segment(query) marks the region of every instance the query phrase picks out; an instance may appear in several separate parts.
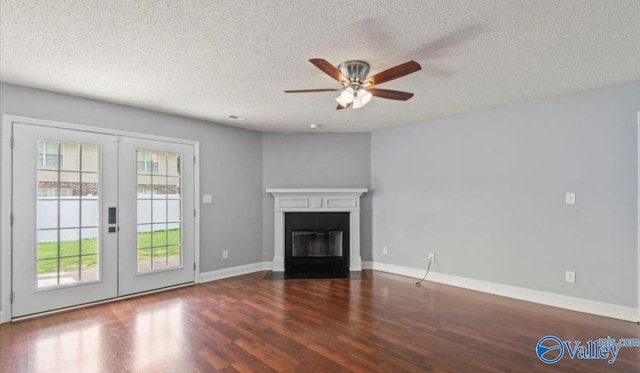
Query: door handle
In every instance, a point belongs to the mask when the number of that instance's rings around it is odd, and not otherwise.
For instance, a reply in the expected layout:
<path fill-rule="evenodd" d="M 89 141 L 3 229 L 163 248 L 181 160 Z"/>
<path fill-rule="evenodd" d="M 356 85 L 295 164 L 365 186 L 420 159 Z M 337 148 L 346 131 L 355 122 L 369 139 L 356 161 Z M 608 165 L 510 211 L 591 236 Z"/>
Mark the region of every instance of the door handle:
<path fill-rule="evenodd" d="M 108 212 L 108 224 L 112 226 L 108 226 L 108 232 L 110 233 L 114 233 L 118 230 L 117 229 L 115 225 L 117 222 L 117 212 L 116 207 L 109 207 Z"/>
<path fill-rule="evenodd" d="M 108 214 L 108 224 L 115 224 L 117 223 L 116 218 L 116 207 L 109 207 Z"/>

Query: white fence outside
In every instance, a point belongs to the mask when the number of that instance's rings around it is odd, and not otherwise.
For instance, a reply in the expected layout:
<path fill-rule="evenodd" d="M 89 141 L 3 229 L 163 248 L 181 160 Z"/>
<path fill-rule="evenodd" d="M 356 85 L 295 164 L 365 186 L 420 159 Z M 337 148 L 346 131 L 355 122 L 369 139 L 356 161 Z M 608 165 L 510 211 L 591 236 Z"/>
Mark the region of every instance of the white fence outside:
<path fill-rule="evenodd" d="M 61 241 L 95 238 L 99 236 L 99 228 L 83 228 L 99 226 L 100 220 L 100 202 L 97 196 L 84 196 L 81 201 L 77 196 L 60 197 L 60 207 L 59 211 L 57 197 L 39 197 L 37 201 L 37 243 L 58 241 L 58 231 Z M 137 207 L 138 232 L 146 232 L 180 228 L 181 212 L 179 194 L 171 195 L 158 195 L 156 200 L 138 200 Z M 80 226 L 82 226 L 82 237 L 80 237 Z M 59 212 L 59 226 L 58 223 L 58 210 Z M 82 205 L 82 213 L 79 212 Z"/>

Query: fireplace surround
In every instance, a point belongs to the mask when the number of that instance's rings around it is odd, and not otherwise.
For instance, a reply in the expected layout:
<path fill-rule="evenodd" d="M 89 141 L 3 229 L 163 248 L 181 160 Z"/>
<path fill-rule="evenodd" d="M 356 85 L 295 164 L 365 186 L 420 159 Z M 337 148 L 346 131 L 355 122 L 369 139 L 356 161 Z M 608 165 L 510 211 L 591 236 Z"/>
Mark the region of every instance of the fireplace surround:
<path fill-rule="evenodd" d="M 320 213 L 324 212 L 335 213 L 341 212 L 348 213 L 348 231 L 346 235 L 343 228 L 343 238 L 348 236 L 348 241 L 342 245 L 343 254 L 348 249 L 348 270 L 359 272 L 362 268 L 360 252 L 360 196 L 368 191 L 365 189 L 359 188 L 313 189 L 266 189 L 266 192 L 274 196 L 274 249 L 273 272 L 285 272 L 285 255 L 285 213 L 315 212 Z M 324 250 L 330 254 L 334 254 L 338 249 L 335 243 L 338 229 L 300 229 L 297 235 L 299 240 L 314 240 L 322 242 L 311 242 L 312 248 L 306 250 L 313 255 L 322 255 L 315 253 Z M 330 247 L 320 250 L 317 246 L 327 245 Z M 339 255 L 325 255 L 335 257 Z M 319 237 L 325 234 L 329 236 Z M 332 247 L 331 243 L 332 239 L 334 243 Z M 301 237 L 307 235 L 306 239 Z M 289 237 L 293 241 L 293 236 Z"/>
<path fill-rule="evenodd" d="M 348 274 L 349 270 L 350 225 L 349 212 L 285 212 L 285 272 L 292 274 L 332 272 L 339 274 Z"/>

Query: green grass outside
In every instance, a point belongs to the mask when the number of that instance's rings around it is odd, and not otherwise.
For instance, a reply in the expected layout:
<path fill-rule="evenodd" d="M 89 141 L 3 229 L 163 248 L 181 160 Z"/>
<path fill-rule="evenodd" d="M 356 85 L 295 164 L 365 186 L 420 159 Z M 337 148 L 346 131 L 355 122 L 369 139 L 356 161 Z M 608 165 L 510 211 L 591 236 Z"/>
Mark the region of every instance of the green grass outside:
<path fill-rule="evenodd" d="M 137 239 L 138 255 L 138 259 L 146 259 L 150 258 L 153 250 L 153 257 L 163 257 L 167 255 L 167 249 L 169 256 L 180 255 L 180 249 L 181 229 L 171 229 L 152 232 L 139 233 Z M 80 259 L 82 269 L 96 266 L 98 260 L 97 249 L 98 240 L 95 238 L 78 241 L 60 241 L 60 271 L 77 270 Z M 57 258 L 58 254 L 57 242 L 46 242 L 37 244 L 38 274 L 56 272 L 58 264 Z M 80 256 L 80 241 L 82 248 L 82 256 Z M 152 238 L 154 247 L 152 249 Z"/>

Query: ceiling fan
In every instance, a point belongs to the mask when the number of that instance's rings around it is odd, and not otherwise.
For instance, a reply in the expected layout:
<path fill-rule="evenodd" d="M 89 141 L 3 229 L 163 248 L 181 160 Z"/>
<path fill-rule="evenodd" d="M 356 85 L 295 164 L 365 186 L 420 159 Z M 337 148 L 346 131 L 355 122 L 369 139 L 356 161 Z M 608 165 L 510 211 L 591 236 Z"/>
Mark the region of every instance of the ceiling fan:
<path fill-rule="evenodd" d="M 325 73 L 342 84 L 341 88 L 314 89 L 296 90 L 286 90 L 287 93 L 332 92 L 341 91 L 340 95 L 335 99 L 338 103 L 337 110 L 348 108 L 358 109 L 364 106 L 371 100 L 372 96 L 388 99 L 405 101 L 411 98 L 415 94 L 407 92 L 375 88 L 372 86 L 377 85 L 408 75 L 417 71 L 421 70 L 421 65 L 412 60 L 383 71 L 372 76 L 367 77 L 370 67 L 367 62 L 356 60 L 345 61 L 336 67 L 324 59 L 315 58 L 308 60 Z"/>

